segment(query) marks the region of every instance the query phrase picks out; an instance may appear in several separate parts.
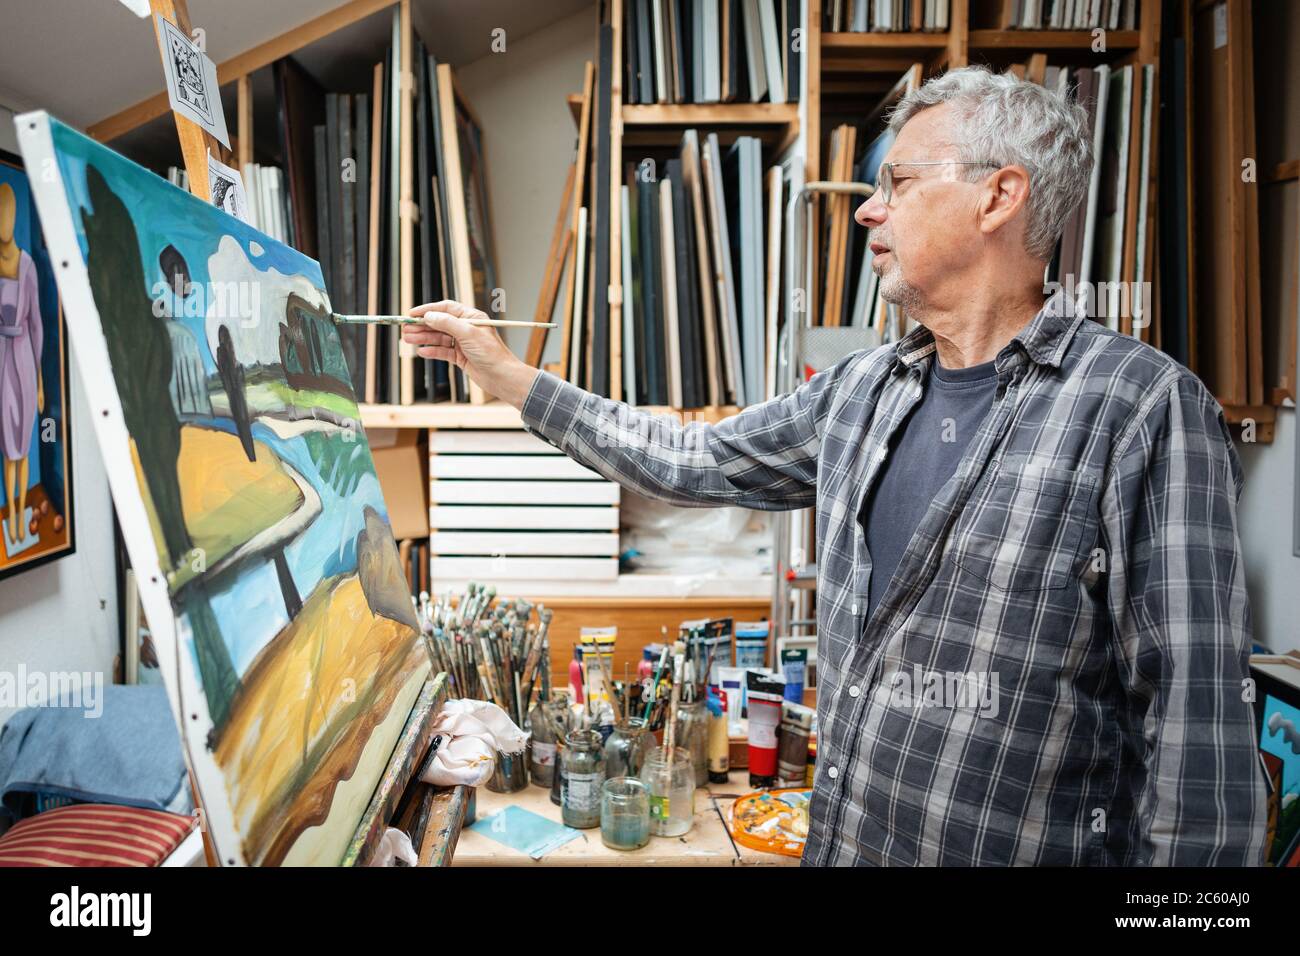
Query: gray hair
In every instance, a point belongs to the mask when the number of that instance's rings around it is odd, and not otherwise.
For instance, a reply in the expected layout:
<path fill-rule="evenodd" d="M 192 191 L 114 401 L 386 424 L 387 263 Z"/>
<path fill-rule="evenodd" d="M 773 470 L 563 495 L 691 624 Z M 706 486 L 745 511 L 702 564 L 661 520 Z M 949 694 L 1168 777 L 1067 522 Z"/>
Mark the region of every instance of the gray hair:
<path fill-rule="evenodd" d="M 889 127 L 896 134 L 916 114 L 935 105 L 952 104 L 955 114 L 952 141 L 963 161 L 1023 166 L 1030 176 L 1025 243 L 1026 251 L 1040 259 L 1049 260 L 1068 220 L 1088 191 L 1093 159 L 1086 110 L 1070 98 L 1009 74 L 994 74 L 981 65 L 948 71 L 907 94 L 890 114 Z M 975 178 L 987 174 L 970 167 L 968 177 Z"/>

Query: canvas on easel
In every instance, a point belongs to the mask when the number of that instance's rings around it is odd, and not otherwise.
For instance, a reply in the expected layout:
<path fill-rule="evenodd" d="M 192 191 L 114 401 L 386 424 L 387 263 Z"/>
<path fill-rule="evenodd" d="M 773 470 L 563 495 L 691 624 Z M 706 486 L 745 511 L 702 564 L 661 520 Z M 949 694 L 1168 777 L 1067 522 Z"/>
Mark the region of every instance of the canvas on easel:
<path fill-rule="evenodd" d="M 164 681 L 177 714 L 213 845 L 223 865 L 341 863 L 430 672 L 397 553 L 319 265 L 40 112 L 15 120 L 27 167 L 47 171 L 31 181 L 91 406 L 94 425 Z"/>

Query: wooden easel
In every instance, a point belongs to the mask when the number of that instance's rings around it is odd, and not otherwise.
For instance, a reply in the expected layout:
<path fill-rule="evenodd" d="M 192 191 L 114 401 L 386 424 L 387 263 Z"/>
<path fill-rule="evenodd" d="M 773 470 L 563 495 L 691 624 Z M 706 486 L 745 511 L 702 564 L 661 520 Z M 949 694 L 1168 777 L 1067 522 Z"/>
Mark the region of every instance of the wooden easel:
<path fill-rule="evenodd" d="M 420 781 L 418 776 L 431 756 L 432 722 L 447 698 L 446 674 L 438 673 L 427 680 L 409 716 L 382 777 L 342 861 L 346 866 L 368 865 L 385 831 L 391 826 L 405 830 L 418 850 L 420 866 L 444 866 L 450 863 L 469 801 L 469 787 L 436 788 Z M 191 193 L 205 202 L 211 202 L 208 175 L 208 155 L 229 165 L 231 154 L 207 130 L 173 109 L 178 136 Z M 150 0 L 151 14 L 160 14 L 188 36 L 193 35 L 186 0 Z M 251 161 L 251 129 L 244 129 L 244 118 L 251 128 L 250 111 L 242 108 L 239 140 L 232 138 L 243 162 Z M 220 863 L 205 828 L 202 833 L 206 863 L 215 867 Z M 240 78 L 239 97 L 249 97 L 248 77 Z M 154 21 L 155 36 L 162 56 L 162 44 Z M 409 6 L 403 2 L 403 13 L 409 24 Z M 197 805 L 199 798 L 191 772 L 191 783 Z"/>

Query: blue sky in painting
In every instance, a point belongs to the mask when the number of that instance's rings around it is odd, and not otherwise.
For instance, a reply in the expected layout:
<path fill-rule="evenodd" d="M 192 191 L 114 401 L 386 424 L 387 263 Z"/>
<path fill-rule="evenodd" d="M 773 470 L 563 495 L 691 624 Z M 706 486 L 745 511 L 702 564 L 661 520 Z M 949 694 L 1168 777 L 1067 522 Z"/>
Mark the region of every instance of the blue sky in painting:
<path fill-rule="evenodd" d="M 88 251 L 79 209 L 91 209 L 86 180 L 87 162 L 92 162 L 130 212 L 137 234 L 147 283 L 146 294 L 153 298 L 152 284 L 164 278 L 157 262 L 163 249 L 172 244 L 185 258 L 192 280 L 205 286 L 209 281 L 209 262 L 224 236 L 234 237 L 253 266 L 265 274 L 274 269 L 286 276 L 300 276 L 323 292 L 323 278 L 318 264 L 102 146 L 51 119 L 52 136 L 83 257 Z M 387 513 L 376 477 L 367 474 L 345 499 L 321 475 L 302 438 L 280 439 L 263 422 L 254 420 L 253 437 L 271 447 L 282 460 L 300 472 L 322 496 L 322 514 L 285 551 L 300 596 L 305 600 L 323 577 L 356 568 L 355 538 L 364 525 L 364 507 L 369 506 L 386 518 Z M 237 672 L 242 673 L 257 654 L 288 621 L 273 565 L 268 562 L 248 565 L 214 585 L 210 592 L 211 604 Z M 208 345 L 205 315 L 176 316 L 195 333 L 205 367 L 211 372 L 216 366 Z M 201 424 L 233 432 L 230 419 L 215 417 Z M 359 454 L 369 455 L 368 446 L 358 441 Z"/>
<path fill-rule="evenodd" d="M 1300 728 L 1300 710 L 1268 694 L 1265 699 L 1264 713 L 1261 731 L 1260 749 L 1272 754 L 1283 762 L 1283 791 L 1289 793 L 1300 792 L 1300 755 L 1296 754 L 1281 732 L 1270 733 L 1268 727 L 1270 719 L 1275 713 L 1280 714 L 1282 719 L 1291 721 L 1296 728 Z"/>

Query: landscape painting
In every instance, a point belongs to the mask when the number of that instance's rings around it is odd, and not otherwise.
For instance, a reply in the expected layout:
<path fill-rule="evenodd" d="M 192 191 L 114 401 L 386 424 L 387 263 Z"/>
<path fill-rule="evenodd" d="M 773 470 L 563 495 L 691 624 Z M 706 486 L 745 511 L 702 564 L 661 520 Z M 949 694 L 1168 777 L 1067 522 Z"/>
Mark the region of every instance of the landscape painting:
<path fill-rule="evenodd" d="M 97 433 L 164 680 L 173 699 L 213 841 L 224 864 L 337 864 L 346 850 L 430 669 L 411 603 L 319 265 L 40 112 L 16 119 L 27 166 L 55 170 L 48 183 L 33 181 Z"/>
<path fill-rule="evenodd" d="M 67 362 L 58 292 L 25 169 L 18 157 L 0 150 L 0 493 L 0 578 L 4 578 L 74 552 L 68 419 Z"/>

